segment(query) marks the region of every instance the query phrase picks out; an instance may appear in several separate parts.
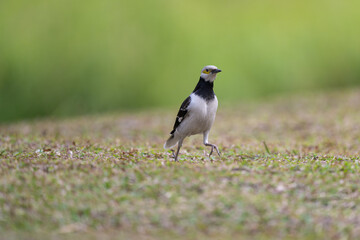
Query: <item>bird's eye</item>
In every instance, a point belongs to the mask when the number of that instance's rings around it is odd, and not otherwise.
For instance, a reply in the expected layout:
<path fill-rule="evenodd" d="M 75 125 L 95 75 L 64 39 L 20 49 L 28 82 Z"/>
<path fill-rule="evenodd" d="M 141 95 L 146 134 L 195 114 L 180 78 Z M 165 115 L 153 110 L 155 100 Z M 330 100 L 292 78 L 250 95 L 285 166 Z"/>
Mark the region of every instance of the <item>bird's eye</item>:
<path fill-rule="evenodd" d="M 206 72 L 209 72 L 208 68 L 207 70 L 206 68 Z"/>

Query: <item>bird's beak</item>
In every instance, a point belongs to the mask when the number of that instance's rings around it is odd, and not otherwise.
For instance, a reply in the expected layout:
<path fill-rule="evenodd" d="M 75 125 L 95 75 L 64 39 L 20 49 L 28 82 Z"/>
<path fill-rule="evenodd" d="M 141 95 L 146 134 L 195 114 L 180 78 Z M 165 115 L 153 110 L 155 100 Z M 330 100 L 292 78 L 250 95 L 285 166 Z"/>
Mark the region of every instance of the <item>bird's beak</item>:
<path fill-rule="evenodd" d="M 223 71 L 219 69 L 216 69 L 212 70 L 212 73 L 216 74 L 217 73 L 221 72 Z"/>

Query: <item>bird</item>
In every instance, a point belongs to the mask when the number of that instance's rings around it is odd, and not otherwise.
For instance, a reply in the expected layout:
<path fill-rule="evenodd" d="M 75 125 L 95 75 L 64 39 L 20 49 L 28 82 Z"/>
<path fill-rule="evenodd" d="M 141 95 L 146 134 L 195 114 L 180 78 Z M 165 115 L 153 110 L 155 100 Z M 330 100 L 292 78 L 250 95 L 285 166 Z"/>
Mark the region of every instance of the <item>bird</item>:
<path fill-rule="evenodd" d="M 170 132 L 170 136 L 164 144 L 165 149 L 171 148 L 178 144 L 177 150 L 174 156 L 175 161 L 178 161 L 179 152 L 185 138 L 197 134 L 203 134 L 203 144 L 212 148 L 208 156 L 210 157 L 215 149 L 218 155 L 220 156 L 220 152 L 217 146 L 208 142 L 210 130 L 214 122 L 218 106 L 218 100 L 213 89 L 214 85 L 214 81 L 218 73 L 223 72 L 214 65 L 207 65 L 202 69 L 198 83 L 193 91 L 182 103 L 178 112 L 172 131 Z"/>

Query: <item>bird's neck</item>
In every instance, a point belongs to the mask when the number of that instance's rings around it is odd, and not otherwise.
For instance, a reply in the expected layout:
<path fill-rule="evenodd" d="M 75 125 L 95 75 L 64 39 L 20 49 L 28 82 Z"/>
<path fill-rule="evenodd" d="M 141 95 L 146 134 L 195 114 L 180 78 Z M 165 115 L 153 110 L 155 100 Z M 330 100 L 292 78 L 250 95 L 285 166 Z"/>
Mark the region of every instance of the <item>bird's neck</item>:
<path fill-rule="evenodd" d="M 199 81 L 195 88 L 193 92 L 194 93 L 199 96 L 205 98 L 206 100 L 210 100 L 214 98 L 215 96 L 213 89 L 214 83 L 209 81 L 205 81 L 202 77 L 200 77 Z"/>
<path fill-rule="evenodd" d="M 199 89 L 202 88 L 207 89 L 211 89 L 212 91 L 214 84 L 214 83 L 209 81 L 205 81 L 201 76 L 199 80 L 199 81 L 196 86 L 193 92 L 195 92 Z"/>

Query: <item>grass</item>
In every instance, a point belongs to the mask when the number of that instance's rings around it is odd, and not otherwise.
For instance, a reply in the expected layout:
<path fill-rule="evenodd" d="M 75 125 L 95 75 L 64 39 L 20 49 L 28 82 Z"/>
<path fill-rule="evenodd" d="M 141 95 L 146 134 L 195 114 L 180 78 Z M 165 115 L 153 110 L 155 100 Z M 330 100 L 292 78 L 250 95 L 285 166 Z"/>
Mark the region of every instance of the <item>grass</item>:
<path fill-rule="evenodd" d="M 277 99 L 272 101 L 225 107 L 221 106 L 210 138 L 211 142 L 219 145 L 223 156 L 210 158 L 205 154 L 210 150 L 202 146 L 200 136 L 192 137 L 186 140 L 178 163 L 171 161 L 171 153 L 161 148 L 173 123 L 175 111 L 160 111 L 102 116 L 93 116 L 63 120 L 41 120 L 0 126 L 0 236 L 9 239 L 28 238 L 33 235 L 35 239 L 65 239 L 69 238 L 100 239 L 142 239 L 175 238 L 244 239 L 248 237 L 262 239 L 343 239 L 360 237 L 360 160 L 359 155 L 360 127 L 360 90 Z"/>

